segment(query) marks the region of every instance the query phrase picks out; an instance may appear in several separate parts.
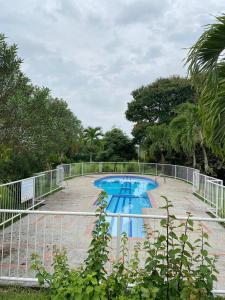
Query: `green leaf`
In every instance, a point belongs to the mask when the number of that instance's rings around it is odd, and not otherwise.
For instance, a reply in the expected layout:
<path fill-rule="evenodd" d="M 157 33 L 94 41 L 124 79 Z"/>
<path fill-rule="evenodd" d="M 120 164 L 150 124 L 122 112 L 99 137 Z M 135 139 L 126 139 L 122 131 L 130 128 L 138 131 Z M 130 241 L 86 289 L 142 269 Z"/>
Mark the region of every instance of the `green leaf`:
<path fill-rule="evenodd" d="M 186 241 L 187 243 L 188 238 L 189 237 L 185 234 L 183 234 L 180 236 L 180 240 L 185 243 Z"/>

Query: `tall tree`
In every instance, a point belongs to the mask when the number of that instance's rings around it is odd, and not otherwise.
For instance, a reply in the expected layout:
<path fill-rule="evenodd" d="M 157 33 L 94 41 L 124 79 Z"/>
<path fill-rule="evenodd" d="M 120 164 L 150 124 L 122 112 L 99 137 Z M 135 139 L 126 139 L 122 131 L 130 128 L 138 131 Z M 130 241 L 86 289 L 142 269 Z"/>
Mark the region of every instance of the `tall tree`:
<path fill-rule="evenodd" d="M 73 145 L 78 142 L 78 137 L 82 129 L 80 122 L 69 109 L 65 101 L 61 99 L 53 98 L 48 88 L 41 88 L 32 85 L 30 80 L 20 71 L 21 59 L 17 57 L 17 48 L 15 45 L 9 46 L 6 42 L 4 36 L 0 35 L 0 153 L 0 181 L 2 181 L 30 176 L 35 172 L 43 170 L 48 166 L 50 167 L 63 161 Z"/>
<path fill-rule="evenodd" d="M 6 44 L 6 39 L 4 35 L 0 33 L 0 105 L 1 103 L 0 112 L 0 117 L 1 115 L 1 110 L 2 106 L 8 97 L 14 94 L 15 90 L 17 89 L 18 83 L 18 79 L 21 75 L 20 68 L 22 61 L 17 55 L 17 47 L 15 44 L 11 45 Z"/>
<path fill-rule="evenodd" d="M 216 154 L 218 153 L 224 156 L 225 152 L 225 72 L 225 60 L 224 56 L 225 44 L 225 15 L 216 18 L 217 23 L 213 24 L 207 25 L 205 31 L 198 40 L 192 47 L 189 52 L 187 60 L 188 68 L 189 73 L 193 81 L 198 87 L 200 91 L 200 98 L 201 112 L 203 117 L 204 135 L 206 135 L 209 144 Z M 199 78 L 201 78 L 200 85 L 199 84 Z"/>
<path fill-rule="evenodd" d="M 113 128 L 112 130 L 106 132 L 102 141 L 103 146 L 103 150 L 99 153 L 98 158 L 101 161 L 127 161 L 132 160 L 136 156 L 134 143 L 132 141 L 122 130 L 117 128 Z"/>
<path fill-rule="evenodd" d="M 143 144 L 144 148 L 149 152 L 150 157 L 155 158 L 158 153 L 160 153 L 160 162 L 161 164 L 165 164 L 165 156 L 166 152 L 170 150 L 171 146 L 170 147 L 169 127 L 165 124 L 159 124 L 161 125 L 157 125 L 149 126 L 147 129 L 147 134 Z"/>
<path fill-rule="evenodd" d="M 100 137 L 104 136 L 103 135 L 101 127 L 89 127 L 84 130 L 84 139 L 87 144 L 90 155 L 90 161 L 91 163 L 93 159 L 93 155 L 94 151 L 97 147 L 98 146 Z"/>
<path fill-rule="evenodd" d="M 157 80 L 151 84 L 140 88 L 132 92 L 133 99 L 128 104 L 128 108 L 126 112 L 126 118 L 131 121 L 135 123 L 133 131 L 133 134 L 136 140 L 139 141 L 145 137 L 141 134 L 149 125 L 165 123 L 169 123 L 171 119 L 175 116 L 174 112 L 174 108 L 178 105 L 187 101 L 195 101 L 195 91 L 191 84 L 191 82 L 185 78 L 173 76 L 168 78 L 161 78 Z M 140 133 L 140 127 L 142 130 Z"/>
<path fill-rule="evenodd" d="M 197 146 L 200 146 L 202 150 L 204 165 L 204 170 L 207 174 L 211 171 L 209 167 L 208 157 L 206 147 L 206 143 L 202 133 L 202 124 L 199 110 L 199 106 L 195 105 L 191 103 L 184 103 L 179 106 L 176 110 L 177 116 L 171 121 L 170 126 L 170 131 L 171 143 L 175 150 L 179 151 L 180 149 L 185 152 L 187 156 L 192 155 L 193 159 L 193 167 L 196 167 L 196 150 Z"/>

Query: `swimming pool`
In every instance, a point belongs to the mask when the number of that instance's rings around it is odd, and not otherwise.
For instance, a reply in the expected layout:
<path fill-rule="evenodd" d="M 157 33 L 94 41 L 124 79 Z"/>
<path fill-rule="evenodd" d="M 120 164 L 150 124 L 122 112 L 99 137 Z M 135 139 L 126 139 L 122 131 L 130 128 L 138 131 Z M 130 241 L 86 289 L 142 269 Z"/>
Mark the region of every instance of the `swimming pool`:
<path fill-rule="evenodd" d="M 157 183 L 150 179 L 144 177 L 134 176 L 109 176 L 95 181 L 95 186 L 104 190 L 108 194 L 107 199 L 108 205 L 106 209 L 108 212 L 115 213 L 138 214 L 142 214 L 142 208 L 148 208 L 152 207 L 150 200 L 148 196 L 147 191 L 153 189 L 157 187 Z M 125 232 L 128 237 L 144 237 L 144 232 L 143 227 L 144 223 L 142 218 L 133 218 L 121 217 L 121 224 L 120 233 Z M 107 220 L 110 224 L 110 232 L 113 236 L 117 236 L 117 218 L 113 217 L 107 217 Z"/>

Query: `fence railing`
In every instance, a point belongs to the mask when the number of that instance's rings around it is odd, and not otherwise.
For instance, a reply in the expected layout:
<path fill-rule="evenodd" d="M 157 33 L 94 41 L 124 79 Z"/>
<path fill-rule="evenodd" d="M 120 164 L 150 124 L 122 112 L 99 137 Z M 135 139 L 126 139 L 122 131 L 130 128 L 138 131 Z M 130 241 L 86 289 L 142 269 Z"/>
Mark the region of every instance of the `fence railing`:
<path fill-rule="evenodd" d="M 57 169 L 39 173 L 30 178 L 0 185 L 0 236 L 1 240 L 0 249 L 0 279 L 13 279 L 34 280 L 34 274 L 30 271 L 31 253 L 36 252 L 41 256 L 47 269 L 51 270 L 52 256 L 54 246 L 60 248 L 64 247 L 68 249 L 69 262 L 77 267 L 83 261 L 87 254 L 87 248 L 91 239 L 90 229 L 95 219 L 95 213 L 87 213 L 39 211 L 31 209 L 42 202 L 45 196 L 57 190 L 63 186 L 63 180 L 78 176 L 93 174 L 119 173 L 124 174 L 130 173 L 157 176 L 166 176 L 181 180 L 192 184 L 193 192 L 200 197 L 211 207 L 211 212 L 218 218 L 193 218 L 194 222 L 210 224 L 217 222 L 225 222 L 225 198 L 225 188 L 221 180 L 202 174 L 198 170 L 183 166 L 153 163 L 121 162 L 94 162 L 90 163 L 76 163 L 59 165 Z M 144 224 L 148 223 L 153 232 L 158 229 L 160 220 L 166 216 L 142 215 L 124 215 L 108 214 L 108 218 L 115 218 L 115 231 L 111 243 L 111 261 L 118 258 L 120 246 L 120 221 L 129 223 L 132 218 L 137 219 L 136 239 L 129 239 L 129 252 L 128 259 L 131 257 L 135 240 L 143 240 L 144 235 L 140 231 Z M 225 266 L 222 260 L 224 253 L 225 238 L 223 230 L 219 227 L 211 237 L 212 253 L 221 255 L 219 261 L 220 275 L 224 280 L 225 268 L 221 273 L 221 266 Z M 221 289 L 220 283 L 214 288 Z M 180 222 L 186 217 L 179 217 Z M 143 259 L 146 253 L 142 253 Z"/>
<path fill-rule="evenodd" d="M 33 208 L 42 202 L 44 197 L 49 194 L 61 188 L 64 178 L 64 168 L 60 166 L 56 169 L 47 171 L 39 173 L 32 177 L 4 184 L 0 184 L 0 209 L 9 209 L 14 210 L 20 209 L 25 210 Z M 3 220 L 2 214 L 0 214 L 0 225 L 2 224 Z M 8 220 L 7 216 L 4 216 L 4 222 Z"/>
<path fill-rule="evenodd" d="M 96 213 L 92 212 L 73 212 L 51 211 L 29 210 L 25 212 L 22 210 L 1 210 L 0 212 L 5 215 L 11 214 L 20 216 L 16 220 L 12 218 L 10 226 L 2 226 L 0 233 L 0 280 L 7 280 L 28 281 L 35 282 L 35 273 L 31 269 L 31 256 L 34 252 L 39 255 L 46 269 L 51 273 L 53 258 L 54 248 L 62 249 L 66 249 L 70 266 L 75 267 L 79 267 L 87 256 L 87 251 L 91 241 L 91 232 L 94 227 L 94 222 L 96 219 Z M 128 250 L 127 260 L 129 261 L 132 257 L 135 245 L 138 241 L 143 245 L 147 235 L 153 242 L 159 232 L 163 234 L 165 229 L 160 225 L 160 221 L 167 217 L 164 215 L 117 214 L 110 213 L 106 215 L 108 219 L 114 219 L 116 232 L 112 232 L 112 238 L 110 242 L 110 256 L 106 269 L 110 272 L 113 262 L 120 258 L 120 240 L 123 228 L 120 224 L 127 222 L 131 222 L 136 225 L 136 229 L 134 238 L 129 238 L 127 246 Z M 218 280 L 215 284 L 214 288 L 218 290 L 224 289 L 225 269 L 223 254 L 225 249 L 225 237 L 224 232 L 218 222 L 225 223 L 225 219 L 217 218 L 192 217 L 194 225 L 194 230 L 187 233 L 191 242 L 197 239 L 199 235 L 199 229 L 203 227 L 208 229 L 210 248 L 206 247 L 209 254 L 218 255 L 217 266 L 219 271 Z M 143 264 L 148 254 L 145 250 L 141 248 L 140 255 L 140 259 Z M 188 218 L 185 216 L 176 216 L 178 225 Z M 178 227 L 178 235 L 182 234 L 182 228 Z M 144 230 L 149 235 L 143 234 Z"/>
<path fill-rule="evenodd" d="M 190 167 L 181 166 L 168 164 L 150 163 L 126 162 L 86 162 L 84 163 L 80 163 L 64 164 L 60 165 L 64 168 L 65 179 L 68 179 L 72 177 L 91 174 L 96 173 L 136 173 L 154 175 L 156 176 L 161 175 L 172 177 L 186 181 L 192 183 L 193 181 L 193 172 L 199 172 L 198 170 Z"/>
<path fill-rule="evenodd" d="M 225 186 L 223 186 L 223 181 L 200 173 L 194 172 L 193 177 L 193 192 L 202 198 L 207 204 L 211 206 L 211 212 L 216 216 L 225 217 Z"/>
<path fill-rule="evenodd" d="M 202 198 L 211 208 L 211 213 L 218 217 L 225 217 L 225 186 L 223 186 L 223 181 L 213 177 L 202 174 L 196 169 L 189 167 L 169 164 L 149 163 L 127 162 L 88 162 L 84 163 L 64 164 L 62 166 L 64 169 L 65 179 L 68 179 L 72 177 L 86 175 L 90 174 L 113 173 L 133 173 L 145 175 L 162 176 L 166 176 L 171 177 L 185 181 L 193 185 L 193 192 Z"/>
<path fill-rule="evenodd" d="M 193 185 L 193 192 L 202 198 L 211 208 L 211 212 L 218 217 L 225 217 L 225 188 L 221 180 L 202 174 L 196 169 L 184 166 L 167 164 L 149 163 L 127 162 L 87 162 L 81 163 L 63 164 L 56 169 L 36 174 L 34 177 L 5 184 L 0 184 L 0 208 L 5 209 L 30 209 L 40 202 L 43 197 L 61 187 L 64 179 L 68 179 L 76 176 L 80 176 L 92 174 L 113 173 L 133 173 L 145 175 L 162 176 L 167 176 L 186 181 L 187 182 Z"/>

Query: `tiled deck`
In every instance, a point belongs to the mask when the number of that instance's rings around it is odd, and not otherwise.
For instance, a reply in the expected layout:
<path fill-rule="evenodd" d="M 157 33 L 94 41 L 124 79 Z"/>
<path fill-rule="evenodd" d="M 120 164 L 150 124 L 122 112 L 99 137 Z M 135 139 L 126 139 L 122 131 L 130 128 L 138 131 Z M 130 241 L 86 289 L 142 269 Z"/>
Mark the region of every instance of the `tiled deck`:
<path fill-rule="evenodd" d="M 69 260 L 73 266 L 81 263 L 86 256 L 86 251 L 90 242 L 93 226 L 94 217 L 74 216 L 56 216 L 30 215 L 13 224 L 13 228 L 10 226 L 5 229 L 4 237 L 4 242 L 0 244 L 1 272 L 1 276 L 24 276 L 31 277 L 33 276 L 30 270 L 30 257 L 33 252 L 38 252 L 43 258 L 46 265 L 50 265 L 52 261 L 52 248 L 54 243 L 67 249 Z M 153 207 L 146 209 L 142 209 L 144 214 L 164 215 L 164 212 L 159 208 L 164 203 L 160 195 L 167 196 L 172 202 L 174 206 L 170 212 L 176 215 L 184 216 L 187 211 L 195 216 L 202 217 L 210 217 L 207 213 L 207 205 L 192 194 L 192 186 L 182 181 L 169 178 L 165 178 L 149 176 L 145 176 L 158 181 L 159 185 L 155 190 L 151 190 L 149 194 Z M 65 182 L 64 189 L 48 197 L 44 205 L 38 210 L 45 211 L 93 212 L 97 209 L 94 204 L 98 196 L 100 190 L 95 187 L 92 183 L 97 179 L 108 175 L 93 175 L 74 178 Z M 209 234 L 209 241 L 212 246 L 210 253 L 219 255 L 219 259 L 217 265 L 220 272 L 219 279 L 215 286 L 216 289 L 225 289 L 225 228 L 217 223 L 210 223 L 205 221 L 196 223 L 196 228 L 199 223 L 203 226 L 204 230 Z M 149 225 L 152 230 L 159 228 L 159 222 L 147 219 L 144 222 Z M 136 241 L 142 239 L 131 238 L 129 242 L 130 248 Z M 111 245 L 113 249 L 113 256 L 115 256 L 115 238 L 113 238 Z M 193 238 L 196 238 L 198 232 L 194 232 Z M 10 247 L 10 240 L 13 241 Z M 29 259 L 25 259 L 28 255 Z"/>

